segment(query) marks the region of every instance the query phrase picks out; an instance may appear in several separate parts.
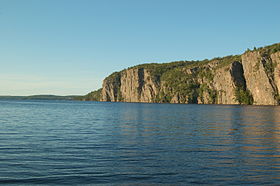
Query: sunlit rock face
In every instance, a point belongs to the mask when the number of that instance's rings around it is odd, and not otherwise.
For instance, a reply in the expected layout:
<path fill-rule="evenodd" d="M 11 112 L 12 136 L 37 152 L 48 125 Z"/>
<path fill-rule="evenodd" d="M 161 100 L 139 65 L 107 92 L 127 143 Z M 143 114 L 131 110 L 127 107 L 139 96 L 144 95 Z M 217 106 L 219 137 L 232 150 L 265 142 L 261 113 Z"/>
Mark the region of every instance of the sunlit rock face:
<path fill-rule="evenodd" d="M 280 44 L 276 44 L 274 48 L 270 46 L 266 48 L 262 48 L 261 50 L 250 51 L 243 54 L 242 57 L 242 62 L 246 84 L 247 89 L 249 90 L 254 100 L 253 104 L 258 105 L 279 105 L 280 76 L 280 52 L 275 50 L 279 50 Z"/>

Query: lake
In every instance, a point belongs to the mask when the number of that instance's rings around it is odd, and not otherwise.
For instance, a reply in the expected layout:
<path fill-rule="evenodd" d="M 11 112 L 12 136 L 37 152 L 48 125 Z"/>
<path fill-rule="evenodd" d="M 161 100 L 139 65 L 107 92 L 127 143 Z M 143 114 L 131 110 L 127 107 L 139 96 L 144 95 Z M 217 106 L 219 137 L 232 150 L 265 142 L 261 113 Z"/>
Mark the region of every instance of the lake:
<path fill-rule="evenodd" d="M 88 184 L 117 185 L 192 185 L 196 184 L 221 185 L 259 184 L 263 185 L 280 184 L 280 107 L 274 106 L 249 106 L 162 104 L 128 103 L 79 102 L 71 101 L 23 101 L 1 100 L 0 105 L 0 184 L 15 184 L 84 185 Z"/>

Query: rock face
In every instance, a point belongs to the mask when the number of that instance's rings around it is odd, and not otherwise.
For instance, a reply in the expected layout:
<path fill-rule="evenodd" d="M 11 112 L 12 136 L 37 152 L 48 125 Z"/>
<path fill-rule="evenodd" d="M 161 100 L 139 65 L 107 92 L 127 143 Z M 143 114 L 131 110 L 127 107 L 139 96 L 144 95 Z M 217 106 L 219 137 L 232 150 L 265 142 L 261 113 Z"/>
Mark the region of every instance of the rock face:
<path fill-rule="evenodd" d="M 245 80 L 243 74 L 243 70 L 242 66 L 240 62 L 234 61 L 230 66 L 230 70 L 229 67 L 224 67 L 216 71 L 213 84 L 214 84 L 214 88 L 217 92 L 218 93 L 217 98 L 217 104 L 238 104 L 238 101 L 235 96 L 237 87 L 245 87 Z"/>
<path fill-rule="evenodd" d="M 115 101 L 134 102 L 154 102 L 154 98 L 158 93 L 158 88 L 156 82 L 153 81 L 151 75 L 146 69 L 142 68 L 130 68 L 132 69 L 125 70 L 114 76 L 104 80 L 103 83 L 102 93 L 102 97 L 101 101 L 110 101 L 117 102 Z"/>
<path fill-rule="evenodd" d="M 253 96 L 254 102 L 254 104 L 259 105 L 277 105 L 277 100 L 276 95 L 278 95 L 278 90 L 276 90 L 273 76 L 271 76 L 274 70 L 275 69 L 267 69 L 268 64 L 272 68 L 273 68 L 271 63 L 272 63 L 270 56 L 262 56 L 259 51 L 255 51 L 253 52 L 249 52 L 242 55 L 242 61 L 244 69 L 244 75 L 247 82 L 247 88 L 249 89 Z"/>
<path fill-rule="evenodd" d="M 127 70 L 122 73 L 121 80 L 120 91 L 124 102 L 153 102 L 155 95 L 157 95 L 158 91 L 157 87 L 155 82 L 153 82 L 150 74 L 146 69 L 142 68 L 134 68 Z"/>
<path fill-rule="evenodd" d="M 162 64 L 146 64 L 140 65 L 115 73 L 104 79 L 102 89 L 99 93 L 100 95 L 100 101 L 123 102 L 137 102 L 180 103 L 215 104 L 244 104 L 267 105 L 279 105 L 280 77 L 280 43 L 266 47 L 257 49 L 253 51 L 247 51 L 241 55 L 224 57 L 201 61 L 184 61 Z"/>
<path fill-rule="evenodd" d="M 119 73 L 113 73 L 103 81 L 101 100 L 102 101 L 109 101 L 114 102 L 119 101 L 121 100 L 119 96 L 120 79 L 121 77 Z"/>
<path fill-rule="evenodd" d="M 280 52 L 277 52 L 271 55 L 272 64 L 274 65 L 274 81 L 276 88 L 277 86 L 278 95 L 280 92 Z"/>

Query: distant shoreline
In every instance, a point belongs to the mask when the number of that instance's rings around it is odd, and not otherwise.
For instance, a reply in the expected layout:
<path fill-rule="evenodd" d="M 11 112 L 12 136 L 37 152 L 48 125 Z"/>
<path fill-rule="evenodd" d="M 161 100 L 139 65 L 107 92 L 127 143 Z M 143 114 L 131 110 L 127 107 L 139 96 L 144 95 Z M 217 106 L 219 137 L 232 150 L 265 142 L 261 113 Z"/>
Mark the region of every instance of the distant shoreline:
<path fill-rule="evenodd" d="M 76 95 L 65 96 L 51 95 L 33 95 L 29 96 L 0 96 L 0 100 L 8 100 L 6 99 L 13 100 L 80 100 L 78 99 L 82 96 Z"/>

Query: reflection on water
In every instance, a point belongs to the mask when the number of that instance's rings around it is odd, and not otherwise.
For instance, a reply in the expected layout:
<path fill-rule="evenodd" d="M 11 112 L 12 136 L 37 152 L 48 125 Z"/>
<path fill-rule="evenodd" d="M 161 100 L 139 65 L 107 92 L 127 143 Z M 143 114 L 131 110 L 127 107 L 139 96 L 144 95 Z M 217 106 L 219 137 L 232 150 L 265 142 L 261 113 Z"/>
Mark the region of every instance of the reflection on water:
<path fill-rule="evenodd" d="M 162 184 L 175 185 L 212 184 L 217 185 L 264 184 L 268 185 L 280 183 L 279 173 L 280 165 L 280 107 L 258 106 L 202 105 L 160 104 L 115 103 L 34 101 L 0 101 L 0 159 L 1 163 L 0 172 L 0 183 L 47 184 L 101 184 L 141 185 Z"/>

